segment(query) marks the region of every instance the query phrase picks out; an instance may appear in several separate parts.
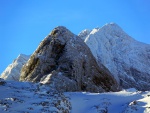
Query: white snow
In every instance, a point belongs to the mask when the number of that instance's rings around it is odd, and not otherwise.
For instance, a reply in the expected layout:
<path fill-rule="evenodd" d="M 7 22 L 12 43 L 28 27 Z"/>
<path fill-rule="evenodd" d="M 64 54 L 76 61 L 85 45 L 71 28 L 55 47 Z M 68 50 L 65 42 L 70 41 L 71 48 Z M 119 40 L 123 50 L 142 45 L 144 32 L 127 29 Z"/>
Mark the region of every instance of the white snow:
<path fill-rule="evenodd" d="M 20 76 L 20 72 L 23 65 L 26 63 L 30 56 L 22 54 L 20 54 L 13 62 L 13 63 L 8 66 L 1 75 L 0 78 L 2 78 L 6 80 L 13 80 L 18 81 Z"/>
<path fill-rule="evenodd" d="M 78 36 L 82 39 L 85 40 L 86 36 L 90 34 L 91 30 L 86 29 L 82 31 L 81 31 Z"/>
<path fill-rule="evenodd" d="M 70 92 L 60 93 L 54 89 L 51 89 L 50 85 L 48 86 L 42 84 L 48 83 L 51 76 L 50 74 L 45 76 L 41 82 L 37 84 L 38 83 L 23 82 L 11 81 L 9 80 L 18 80 L 20 75 L 20 71 L 22 67 L 30 57 L 25 55 L 21 55 L 11 64 L 10 64 L 2 74 L 1 78 L 3 78 L 10 81 L 7 81 L 0 79 L 0 113 L 53 113 L 55 112 L 62 113 L 62 110 L 66 110 L 66 113 L 150 113 L 150 91 L 139 91 L 133 88 L 120 91 L 120 92 L 97 93 L 81 92 Z M 141 72 L 150 73 L 150 47 L 148 44 L 144 44 L 136 41 L 125 33 L 123 30 L 114 23 L 109 23 L 111 24 L 107 24 L 101 28 L 96 28 L 92 30 L 85 30 L 81 32 L 79 36 L 81 37 L 90 48 L 97 61 L 103 64 L 111 71 L 118 82 L 119 82 L 118 74 L 121 76 L 127 76 L 131 81 L 137 82 L 133 76 L 128 76 L 128 70 L 124 71 L 125 68 L 129 67 L 133 67 Z M 146 77 L 144 81 L 139 81 L 140 84 L 148 84 Z M 63 73 L 59 73 L 60 78 Z"/>
<path fill-rule="evenodd" d="M 56 91 L 55 92 L 48 86 L 43 85 L 39 84 L 35 84 L 27 82 L 6 81 L 3 81 L 4 80 L 0 79 L 0 113 L 55 113 L 59 112 L 60 113 L 64 113 L 63 109 L 69 112 L 69 105 L 70 105 L 65 98 L 66 97 L 62 94 Z M 7 82 L 6 83 L 2 85 L 2 82 L 5 82 Z"/>
<path fill-rule="evenodd" d="M 113 75 L 118 82 L 119 83 L 120 81 L 120 77 L 118 76 L 122 76 L 121 78 L 127 78 L 131 80 L 134 83 L 140 86 L 139 84 L 142 82 L 148 84 L 148 82 L 146 82 L 146 80 L 139 79 L 142 78 L 147 78 L 145 75 L 149 74 L 150 76 L 150 45 L 139 42 L 135 40 L 125 33 L 118 25 L 114 23 L 104 25 L 102 28 L 95 28 L 88 33 L 89 34 L 84 37 L 85 40 L 84 41 L 89 47 L 94 56 L 99 64 L 103 63 L 102 64 L 109 69 L 109 70 Z M 143 77 L 139 76 L 139 74 L 136 79 L 137 80 L 138 78 L 138 81 L 135 82 L 135 76 L 133 77 L 131 72 L 130 69 L 132 68 L 139 71 L 140 72 L 146 74 L 141 76 L 145 76 Z"/>
<path fill-rule="evenodd" d="M 73 93 L 75 92 L 69 93 L 71 92 L 65 93 L 65 95 L 69 97 L 72 105 L 72 109 L 71 113 L 149 113 L 150 111 L 150 96 L 150 92 L 145 92 L 137 91 L 132 89 L 130 90 L 124 90 L 119 92 L 101 93 L 93 93 L 79 92 Z M 134 103 L 136 104 L 133 104 Z"/>
<path fill-rule="evenodd" d="M 59 93 L 59 92 L 52 89 L 48 86 L 44 85 L 35 83 L 25 82 L 9 81 L 5 81 L 1 79 L 0 80 L 0 113 L 58 113 L 110 113 L 150 113 L 150 91 L 144 91 L 146 92 L 138 91 L 134 88 L 125 90 L 123 90 L 119 92 L 97 93 L 81 92 L 71 92 Z"/>
<path fill-rule="evenodd" d="M 44 84 L 49 83 L 49 81 L 51 77 L 52 74 L 47 74 L 49 75 L 45 75 L 41 80 L 40 83 Z"/>

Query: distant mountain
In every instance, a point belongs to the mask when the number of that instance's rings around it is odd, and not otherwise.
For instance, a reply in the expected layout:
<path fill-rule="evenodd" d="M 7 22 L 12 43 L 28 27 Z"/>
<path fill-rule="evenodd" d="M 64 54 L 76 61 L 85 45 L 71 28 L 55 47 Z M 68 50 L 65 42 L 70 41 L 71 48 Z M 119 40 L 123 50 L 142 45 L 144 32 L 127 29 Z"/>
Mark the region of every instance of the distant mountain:
<path fill-rule="evenodd" d="M 1 75 L 0 78 L 2 78 L 6 80 L 12 80 L 19 81 L 20 76 L 20 72 L 23 65 L 26 63 L 30 56 L 22 54 L 20 54 L 13 62 L 13 63 L 8 66 Z"/>
<path fill-rule="evenodd" d="M 150 46 L 149 44 L 145 44 L 137 41 L 132 38 L 121 29 L 118 25 L 114 23 L 104 25 L 102 28 L 96 28 L 92 30 L 86 30 L 82 31 L 79 35 L 89 47 L 97 61 L 100 65 L 102 64 L 108 68 L 120 85 L 124 88 L 129 88 L 134 87 L 138 89 L 139 90 L 150 90 Z"/>
<path fill-rule="evenodd" d="M 54 87 L 59 91 L 81 91 L 96 92 L 117 91 L 118 91 L 118 85 L 117 83 L 109 71 L 102 64 L 98 65 L 95 59 L 87 45 L 83 42 L 83 40 L 74 34 L 64 27 L 61 26 L 56 28 L 44 39 L 36 50 L 31 56 L 27 63 L 22 67 L 20 79 L 21 81 L 25 81 L 40 82 L 44 84 L 49 84 L 49 85 Z"/>

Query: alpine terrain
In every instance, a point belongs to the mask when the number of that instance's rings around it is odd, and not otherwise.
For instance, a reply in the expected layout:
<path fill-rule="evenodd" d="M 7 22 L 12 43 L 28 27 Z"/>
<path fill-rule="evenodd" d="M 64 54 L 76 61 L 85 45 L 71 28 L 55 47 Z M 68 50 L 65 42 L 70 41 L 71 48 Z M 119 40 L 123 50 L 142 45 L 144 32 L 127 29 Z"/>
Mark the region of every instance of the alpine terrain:
<path fill-rule="evenodd" d="M 0 113 L 150 113 L 150 91 L 138 91 L 134 89 L 130 89 L 124 90 L 117 92 L 98 93 L 80 92 L 66 92 L 62 93 L 58 91 L 40 83 L 22 82 L 12 81 L 8 81 L 0 79 Z"/>
<path fill-rule="evenodd" d="M 139 42 L 135 40 L 127 34 L 115 23 L 105 24 L 102 28 L 95 28 L 92 30 L 87 29 L 80 32 L 78 36 L 74 34 L 66 28 L 62 26 L 57 27 L 43 40 L 35 51 L 31 56 L 20 54 L 3 72 L 0 77 L 0 113 L 150 113 L 150 49 L 150 45 Z"/>
<path fill-rule="evenodd" d="M 150 45 L 139 42 L 135 40 L 123 31 L 118 25 L 114 23 L 104 25 L 102 28 L 96 28 L 92 30 L 83 30 L 79 35 L 89 47 L 91 50 L 97 61 L 100 65 L 102 64 L 108 68 L 120 85 L 121 87 L 126 88 L 131 88 L 133 87 L 138 89 L 139 90 L 150 90 Z"/>
<path fill-rule="evenodd" d="M 22 81 L 41 82 L 45 84 L 50 84 L 50 86 L 55 87 L 57 90 L 62 91 L 81 91 L 98 92 L 113 91 L 117 91 L 119 87 L 117 83 L 109 71 L 102 65 L 98 66 L 96 61 L 87 45 L 77 36 L 64 27 L 61 26 L 54 29 L 41 43 L 37 49 L 31 56 L 27 63 L 22 67 L 20 79 Z"/>

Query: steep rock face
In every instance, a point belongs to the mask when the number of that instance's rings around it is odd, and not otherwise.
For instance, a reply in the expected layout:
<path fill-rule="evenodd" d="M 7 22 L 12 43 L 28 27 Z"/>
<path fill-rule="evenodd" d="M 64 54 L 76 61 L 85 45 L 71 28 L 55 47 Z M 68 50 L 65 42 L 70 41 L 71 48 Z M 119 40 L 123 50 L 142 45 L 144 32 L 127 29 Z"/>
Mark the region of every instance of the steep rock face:
<path fill-rule="evenodd" d="M 120 85 L 124 88 L 129 88 L 134 87 L 140 90 L 150 90 L 150 45 L 139 42 L 135 40 L 126 34 L 118 25 L 114 23 L 110 23 L 100 28 L 93 29 L 86 37 L 84 41 L 88 45 L 97 61 L 100 64 L 102 64 L 108 68 Z"/>
<path fill-rule="evenodd" d="M 26 63 L 30 56 L 22 54 L 20 54 L 13 62 L 13 63 L 8 66 L 1 75 L 0 78 L 2 78 L 6 80 L 12 80 L 19 81 L 20 76 L 20 72 L 23 65 Z"/>
<path fill-rule="evenodd" d="M 77 36 L 73 34 L 68 30 L 64 27 L 60 26 L 60 27 L 55 28 L 41 43 L 37 49 L 30 58 L 26 64 L 22 68 L 20 80 L 23 81 L 42 82 L 40 83 L 48 84 L 56 88 L 57 90 L 62 91 L 81 91 L 98 92 L 113 91 L 117 91 L 118 87 L 117 83 L 108 70 L 102 65 L 99 67 L 96 62 L 96 61 L 87 45 Z"/>

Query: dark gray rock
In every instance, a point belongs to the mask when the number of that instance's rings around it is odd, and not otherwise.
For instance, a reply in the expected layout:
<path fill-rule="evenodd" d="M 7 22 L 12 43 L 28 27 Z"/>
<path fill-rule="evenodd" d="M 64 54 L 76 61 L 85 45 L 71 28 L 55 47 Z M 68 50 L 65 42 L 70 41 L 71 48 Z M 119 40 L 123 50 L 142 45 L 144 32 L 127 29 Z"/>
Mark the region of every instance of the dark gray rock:
<path fill-rule="evenodd" d="M 6 84 L 6 82 L 2 79 L 0 77 L 0 86 L 2 86 Z"/>
<path fill-rule="evenodd" d="M 55 28 L 41 43 L 37 49 L 33 54 L 28 61 L 23 67 L 21 72 L 20 81 L 25 81 L 40 82 L 44 84 L 48 84 L 53 87 L 60 91 L 81 91 L 98 92 L 113 91 L 117 91 L 118 89 L 118 85 L 117 83 L 110 73 L 103 65 L 99 66 L 97 65 L 96 61 L 87 45 L 77 36 L 72 33 L 67 29 L 64 27 L 60 26 L 60 27 Z"/>

